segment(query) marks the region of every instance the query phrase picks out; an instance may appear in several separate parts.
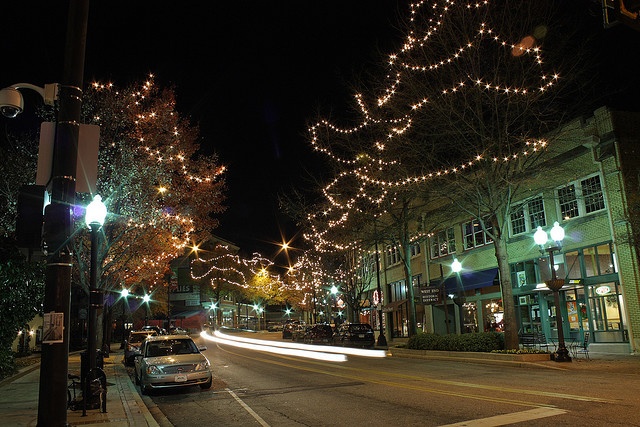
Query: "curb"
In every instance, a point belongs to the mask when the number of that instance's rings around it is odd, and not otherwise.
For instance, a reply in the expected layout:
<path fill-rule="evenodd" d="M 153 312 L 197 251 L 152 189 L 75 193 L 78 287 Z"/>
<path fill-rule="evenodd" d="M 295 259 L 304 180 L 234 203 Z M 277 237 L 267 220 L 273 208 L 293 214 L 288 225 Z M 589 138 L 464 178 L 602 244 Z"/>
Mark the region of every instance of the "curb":
<path fill-rule="evenodd" d="M 403 348 L 390 348 L 387 353 L 390 357 L 410 358 L 428 360 L 435 360 L 456 361 L 468 363 L 486 364 L 507 365 L 525 368 L 539 368 L 559 370 L 567 370 L 560 366 L 544 363 L 550 361 L 550 354 L 524 354 L 520 355 L 485 353 L 455 352 L 419 350 L 411 350 Z"/>
<path fill-rule="evenodd" d="M 10 382 L 12 382 L 18 379 L 34 370 L 39 369 L 40 365 L 40 361 L 31 365 L 22 368 L 18 370 L 18 372 L 5 378 L 0 381 L 0 386 L 4 385 Z"/>
<path fill-rule="evenodd" d="M 137 388 L 133 383 L 126 369 L 123 365 L 116 363 L 115 368 L 122 375 L 126 377 L 126 384 L 130 393 L 131 393 L 135 402 L 123 401 L 127 414 L 127 418 L 132 421 L 134 418 L 131 413 L 131 403 L 140 410 L 140 412 L 149 426 L 159 427 L 160 425 L 154 415 L 152 415 L 149 409 L 138 392 Z M 163 413 L 161 418 L 166 418 Z"/>

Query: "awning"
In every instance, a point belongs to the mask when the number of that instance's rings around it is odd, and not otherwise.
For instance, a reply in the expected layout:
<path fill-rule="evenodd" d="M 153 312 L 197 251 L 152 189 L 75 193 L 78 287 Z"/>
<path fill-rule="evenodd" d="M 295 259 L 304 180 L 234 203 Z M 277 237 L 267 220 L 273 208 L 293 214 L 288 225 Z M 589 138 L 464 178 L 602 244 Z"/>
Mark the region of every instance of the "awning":
<path fill-rule="evenodd" d="M 445 280 L 445 290 L 446 294 L 455 294 L 455 293 L 463 290 L 465 291 L 477 289 L 493 285 L 498 278 L 498 267 L 485 270 L 464 272 L 460 273 L 460 283 L 458 283 L 458 279 L 456 275 L 451 276 Z"/>
<path fill-rule="evenodd" d="M 408 299 L 401 299 L 403 300 L 392 301 L 392 302 L 388 304 L 383 306 L 382 309 L 383 312 L 389 312 L 398 311 L 400 306 L 406 303 Z"/>

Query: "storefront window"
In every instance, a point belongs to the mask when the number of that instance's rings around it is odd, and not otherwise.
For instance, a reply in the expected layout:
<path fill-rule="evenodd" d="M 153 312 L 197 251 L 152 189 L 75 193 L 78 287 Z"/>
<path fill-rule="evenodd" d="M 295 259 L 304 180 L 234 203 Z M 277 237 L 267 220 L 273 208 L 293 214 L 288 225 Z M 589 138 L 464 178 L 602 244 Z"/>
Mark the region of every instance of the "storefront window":
<path fill-rule="evenodd" d="M 573 251 L 565 253 L 565 260 L 566 264 L 567 272 L 566 278 L 571 279 L 578 279 L 582 278 L 582 275 L 580 269 L 579 255 L 578 251 Z M 558 277 L 566 277 L 562 276 L 558 275 Z"/>
<path fill-rule="evenodd" d="M 602 284 L 588 286 L 589 308 L 588 317 L 589 323 L 595 335 L 596 341 L 605 342 L 615 342 L 626 341 L 627 339 L 623 322 L 624 302 L 622 297 L 619 293 L 617 284 L 613 282 Z"/>
<path fill-rule="evenodd" d="M 478 332 L 477 309 L 477 304 L 474 302 L 467 302 L 463 304 L 463 316 L 464 326 L 463 333 L 467 333 Z"/>
<path fill-rule="evenodd" d="M 551 268 L 549 256 L 545 256 L 538 258 L 538 262 L 540 278 L 542 282 L 552 279 Z M 566 268 L 564 258 L 564 254 L 560 253 L 554 253 L 554 266 L 556 273 L 556 278 L 566 278 Z"/>
<path fill-rule="evenodd" d="M 532 259 L 528 261 L 526 261 L 514 264 L 511 266 L 512 276 L 512 285 L 514 288 L 527 286 L 528 285 L 536 285 L 535 267 L 535 263 Z"/>
<path fill-rule="evenodd" d="M 598 270 L 602 276 L 602 274 L 616 273 L 612 255 L 611 244 L 605 244 L 597 247 L 598 263 Z"/>
<path fill-rule="evenodd" d="M 533 294 L 523 295 L 519 296 L 517 306 L 519 313 L 519 328 L 520 332 L 528 333 L 535 332 L 542 332 L 539 303 L 539 296 L 538 292 Z"/>
<path fill-rule="evenodd" d="M 496 331 L 500 332 L 503 331 L 504 325 L 503 319 L 504 313 L 503 307 L 501 299 L 492 299 L 488 300 L 482 300 L 483 318 L 485 323 L 484 327 L 485 331 Z"/>
<path fill-rule="evenodd" d="M 587 248 L 583 249 L 586 274 L 587 277 L 613 273 L 615 272 L 613 260 L 611 254 L 612 253 L 610 244 L 605 244 L 594 247 Z"/>

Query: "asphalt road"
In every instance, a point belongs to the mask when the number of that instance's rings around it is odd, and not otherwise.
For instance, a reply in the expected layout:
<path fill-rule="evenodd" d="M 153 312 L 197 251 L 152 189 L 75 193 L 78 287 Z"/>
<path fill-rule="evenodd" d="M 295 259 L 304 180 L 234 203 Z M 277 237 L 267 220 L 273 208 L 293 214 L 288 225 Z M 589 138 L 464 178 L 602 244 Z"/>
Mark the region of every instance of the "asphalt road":
<path fill-rule="evenodd" d="M 354 425 L 383 426 L 440 426 L 445 425 L 486 426 L 511 425 L 534 426 L 560 425 L 573 426 L 640 426 L 637 414 L 640 407 L 640 372 L 618 372 L 591 370 L 566 370 L 471 364 L 456 362 L 395 358 L 373 359 L 349 355 L 347 362 L 328 362 L 274 354 L 206 342 L 208 349 L 205 353 L 211 362 L 214 370 L 214 383 L 210 390 L 195 388 L 153 393 L 151 397 L 154 403 L 175 426 L 331 426 Z"/>

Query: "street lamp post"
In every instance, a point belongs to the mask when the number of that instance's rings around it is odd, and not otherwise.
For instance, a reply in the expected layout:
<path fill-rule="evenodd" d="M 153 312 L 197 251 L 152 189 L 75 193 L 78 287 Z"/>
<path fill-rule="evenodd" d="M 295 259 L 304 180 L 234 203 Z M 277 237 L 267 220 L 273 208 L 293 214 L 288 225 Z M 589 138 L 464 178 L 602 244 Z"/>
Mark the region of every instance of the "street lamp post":
<path fill-rule="evenodd" d="M 85 393 L 83 399 L 85 405 L 89 394 L 89 381 L 87 381 L 87 374 L 96 367 L 96 361 L 97 353 L 96 349 L 97 337 L 97 314 L 96 309 L 101 306 L 103 302 L 102 293 L 97 287 L 98 253 L 98 232 L 103 225 L 107 214 L 107 210 L 102 200 L 100 195 L 96 195 L 93 200 L 86 208 L 85 222 L 91 231 L 90 281 L 89 285 L 88 332 L 88 348 L 87 355 L 89 359 L 88 366 L 88 370 L 85 374 Z"/>
<path fill-rule="evenodd" d="M 387 347 L 388 345 L 384 330 L 384 326 L 382 306 L 383 300 L 384 300 L 380 281 L 380 262 L 379 258 L 378 243 L 376 239 L 375 246 L 375 254 L 376 270 L 377 286 L 378 302 L 377 306 L 379 325 L 379 335 L 377 341 L 377 346 L 382 347 Z"/>
<path fill-rule="evenodd" d="M 145 326 L 148 326 L 148 322 L 149 318 L 150 310 L 149 304 L 150 300 L 151 299 L 149 294 L 145 293 L 145 294 L 143 297 L 143 303 L 146 305 L 145 310 Z"/>
<path fill-rule="evenodd" d="M 542 227 L 538 226 L 537 230 L 533 236 L 535 243 L 539 245 L 542 251 L 546 251 L 549 255 L 549 261 L 551 269 L 552 278 L 546 281 L 547 287 L 553 291 L 556 310 L 556 319 L 558 334 L 558 347 L 555 358 L 555 362 L 571 362 L 571 358 L 565 344 L 564 335 L 562 313 L 560 306 L 560 301 L 559 292 L 564 284 L 564 278 L 557 278 L 554 260 L 554 252 L 560 250 L 562 240 L 564 240 L 565 232 L 556 220 L 553 227 L 550 231 L 551 238 L 555 245 L 544 247 L 548 240 L 547 233 L 542 230 Z"/>
<path fill-rule="evenodd" d="M 127 288 L 123 288 L 121 292 L 121 296 L 123 304 L 122 325 L 122 333 L 121 348 L 124 349 L 126 345 L 127 336 L 126 333 L 127 329 L 126 327 L 126 323 L 129 319 L 127 315 L 129 310 L 129 303 L 128 301 L 129 291 Z"/>
<path fill-rule="evenodd" d="M 462 265 L 460 261 L 455 257 L 451 265 L 451 269 L 456 275 L 457 282 L 456 289 L 457 301 L 453 300 L 458 306 L 460 312 L 458 317 L 459 321 L 459 325 L 460 333 L 463 333 L 464 313 L 463 304 L 464 306 L 464 290 L 460 273 L 462 269 Z"/>
<path fill-rule="evenodd" d="M 333 312 L 334 306 L 337 311 L 337 300 L 336 298 L 339 291 L 337 287 L 333 284 L 330 289 L 330 294 L 332 298 L 330 305 L 331 309 L 331 313 L 330 317 L 333 318 Z M 338 323 L 339 322 L 334 322 L 337 327 Z"/>

